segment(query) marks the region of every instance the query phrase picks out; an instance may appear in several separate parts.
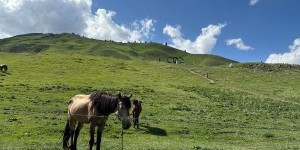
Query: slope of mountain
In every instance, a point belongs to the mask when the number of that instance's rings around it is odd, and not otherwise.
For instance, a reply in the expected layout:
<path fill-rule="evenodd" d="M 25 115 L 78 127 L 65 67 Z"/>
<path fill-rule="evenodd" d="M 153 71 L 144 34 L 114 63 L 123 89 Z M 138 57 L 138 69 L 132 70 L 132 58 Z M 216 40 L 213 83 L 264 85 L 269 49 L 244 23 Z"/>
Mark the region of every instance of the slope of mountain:
<path fill-rule="evenodd" d="M 157 43 L 123 43 L 111 41 L 103 40 L 105 41 L 99 40 L 91 39 L 77 35 L 64 33 L 62 34 L 49 34 L 33 33 L 31 34 L 20 35 L 13 37 L 9 38 L 0 40 L 0 52 L 23 53 L 21 52 L 37 53 L 50 51 L 63 52 L 68 52 L 86 54 L 97 55 L 111 57 L 128 60 L 132 59 L 155 60 L 159 60 L 165 62 L 174 62 L 183 63 L 197 65 L 213 66 L 220 65 L 224 65 L 238 62 L 218 56 L 203 54 L 190 54 L 186 52 L 161 44 Z"/>

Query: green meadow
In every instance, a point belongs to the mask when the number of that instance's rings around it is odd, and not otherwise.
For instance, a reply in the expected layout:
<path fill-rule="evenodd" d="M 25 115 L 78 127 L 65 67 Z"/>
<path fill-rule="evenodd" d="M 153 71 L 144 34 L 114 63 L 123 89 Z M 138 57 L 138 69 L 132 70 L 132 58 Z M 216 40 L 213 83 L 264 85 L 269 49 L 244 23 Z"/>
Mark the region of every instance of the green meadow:
<path fill-rule="evenodd" d="M 265 64 L 254 67 L 248 67 L 257 63 L 241 64 L 231 60 L 217 56 L 207 55 L 193 55 L 156 43 L 119 43 L 111 41 L 98 41 L 70 34 L 31 34 L 0 40 L 0 64 L 8 64 L 8 71 L 4 73 L 0 72 L 0 150 L 27 150 L 38 149 L 45 150 L 62 149 L 62 137 L 67 118 L 67 104 L 70 98 L 77 94 L 89 94 L 94 91 L 101 90 L 129 95 L 133 93 L 133 98 L 143 101 L 143 109 L 140 120 L 140 129 L 131 128 L 124 131 L 123 139 L 124 143 L 123 149 L 130 150 L 230 150 L 300 150 L 300 66 L 270 65 Z M 111 115 L 103 132 L 101 145 L 103 149 L 121 149 L 122 144 L 121 125 L 114 115 Z M 88 125 L 85 124 L 79 136 L 78 149 L 88 149 L 89 143 Z M 169 57 L 184 57 L 184 63 L 180 64 L 169 63 L 165 60 Z M 234 63 L 232 68 L 227 67 L 229 63 Z M 157 57 L 162 58 L 159 63 Z"/>

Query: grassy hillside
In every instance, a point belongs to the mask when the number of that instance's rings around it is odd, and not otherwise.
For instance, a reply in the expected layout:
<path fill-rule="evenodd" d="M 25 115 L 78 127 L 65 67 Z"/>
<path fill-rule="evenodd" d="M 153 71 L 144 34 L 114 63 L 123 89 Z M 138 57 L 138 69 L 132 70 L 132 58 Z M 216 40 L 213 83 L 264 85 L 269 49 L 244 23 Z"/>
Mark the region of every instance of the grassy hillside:
<path fill-rule="evenodd" d="M 85 44 L 74 46 L 75 53 L 67 48 L 67 37 L 65 42 L 57 40 L 48 48 L 39 52 L 14 53 L 2 51 L 7 51 L 12 39 L 1 40 L 0 62 L 8 65 L 8 73 L 0 73 L 0 149 L 26 150 L 37 149 L 49 150 L 62 148 L 62 136 L 67 117 L 67 103 L 72 96 L 81 93 L 88 94 L 96 90 L 106 90 L 114 93 L 133 94 L 133 98 L 143 100 L 143 110 L 140 121 L 140 129 L 131 128 L 124 133 L 124 149 L 137 150 L 141 149 L 158 150 L 188 149 L 193 150 L 241 150 L 245 149 L 266 150 L 283 150 L 300 149 L 300 112 L 299 108 L 300 102 L 300 69 L 296 67 L 286 68 L 282 67 L 279 71 L 267 71 L 263 69 L 249 69 L 247 64 L 236 65 L 232 68 L 217 66 L 213 67 L 183 64 L 178 65 L 165 62 L 156 62 L 155 60 L 143 61 L 127 51 L 122 53 L 122 57 L 107 57 L 96 55 L 87 55 L 85 50 L 98 54 L 97 50 L 86 49 L 95 46 L 94 40 L 85 39 Z M 103 135 L 102 145 L 104 149 L 121 149 L 121 126 L 113 114 L 109 119 Z M 88 125 L 85 125 L 79 137 L 78 149 L 88 149 Z M 138 54 L 147 53 L 145 49 L 141 49 Z M 37 40 L 41 42 L 42 35 L 38 34 L 33 37 L 41 36 Z M 65 44 L 65 49 L 57 49 Z M 77 37 L 70 35 L 66 35 L 73 39 Z M 131 59 L 125 59 L 123 55 L 127 56 Z M 95 40 L 96 44 L 103 42 Z M 136 44 L 128 44 L 127 46 L 134 46 Z M 20 42 L 24 38 L 19 37 Z M 56 52 L 63 50 L 67 52 Z"/>
<path fill-rule="evenodd" d="M 166 62 L 168 57 L 182 57 L 185 61 L 186 64 L 203 65 L 211 66 L 228 64 L 232 63 L 236 63 L 236 61 L 230 60 L 219 56 L 207 55 L 196 55 L 190 54 L 185 52 L 171 47 L 156 43 L 122 43 L 111 41 L 105 41 L 89 39 L 78 35 L 72 34 L 44 34 L 35 33 L 31 34 L 21 35 L 6 39 L 0 39 L 0 52 L 11 52 L 15 53 L 26 52 L 36 53 L 48 51 L 62 52 L 66 52 L 96 55 L 117 58 L 127 60 L 135 59 L 152 60 L 157 60 L 159 57 L 161 61 Z"/>

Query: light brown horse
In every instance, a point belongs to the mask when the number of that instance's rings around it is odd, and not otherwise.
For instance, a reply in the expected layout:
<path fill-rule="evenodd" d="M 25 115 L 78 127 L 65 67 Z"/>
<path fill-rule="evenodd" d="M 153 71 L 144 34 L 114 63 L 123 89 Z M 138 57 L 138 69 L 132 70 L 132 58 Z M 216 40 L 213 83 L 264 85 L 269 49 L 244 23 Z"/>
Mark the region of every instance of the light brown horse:
<path fill-rule="evenodd" d="M 133 105 L 134 107 L 132 111 L 133 118 L 134 128 L 139 128 L 139 116 L 142 110 L 142 106 L 141 103 L 143 102 L 135 99 L 133 101 Z"/>
<path fill-rule="evenodd" d="M 104 92 L 95 92 L 89 95 L 77 95 L 71 98 L 69 102 L 68 109 L 68 118 L 67 123 L 65 129 L 63 140 L 63 148 L 66 149 L 76 150 L 77 140 L 81 129 L 84 123 L 90 124 L 90 142 L 89 140 L 90 150 L 92 149 L 94 142 L 95 127 L 98 126 L 97 133 L 96 149 L 100 150 L 101 138 L 104 127 L 109 115 L 115 113 L 122 124 L 122 129 L 127 129 L 131 127 L 129 112 L 131 105 L 130 99 L 132 95 L 128 96 L 123 96 L 120 94 L 114 95 Z M 68 145 L 71 136 L 71 144 L 69 148 Z M 76 130 L 75 128 L 77 121 L 78 123 Z"/>

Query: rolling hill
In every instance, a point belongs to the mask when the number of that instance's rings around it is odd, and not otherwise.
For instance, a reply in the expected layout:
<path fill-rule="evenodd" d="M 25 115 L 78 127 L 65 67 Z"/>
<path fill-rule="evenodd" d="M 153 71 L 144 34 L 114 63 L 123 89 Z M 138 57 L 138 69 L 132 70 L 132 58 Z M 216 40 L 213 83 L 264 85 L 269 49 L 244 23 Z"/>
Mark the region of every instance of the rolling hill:
<path fill-rule="evenodd" d="M 190 54 L 186 52 L 161 44 L 157 43 L 123 43 L 111 41 L 104 41 L 91 39 L 77 35 L 64 33 L 65 34 L 49 34 L 34 33 L 30 34 L 21 35 L 5 39 L 0 39 L 0 52 L 6 52 L 19 53 L 23 52 L 38 53 L 51 51 L 60 52 L 67 52 L 111 57 L 128 60 L 135 59 L 151 60 L 155 60 L 159 59 L 166 62 L 169 57 L 169 63 L 174 61 L 170 57 L 183 58 L 185 64 L 190 64 L 199 65 L 214 66 L 223 65 L 238 62 L 231 60 L 219 56 L 211 55 L 205 55 L 197 54 L 199 55 Z"/>

